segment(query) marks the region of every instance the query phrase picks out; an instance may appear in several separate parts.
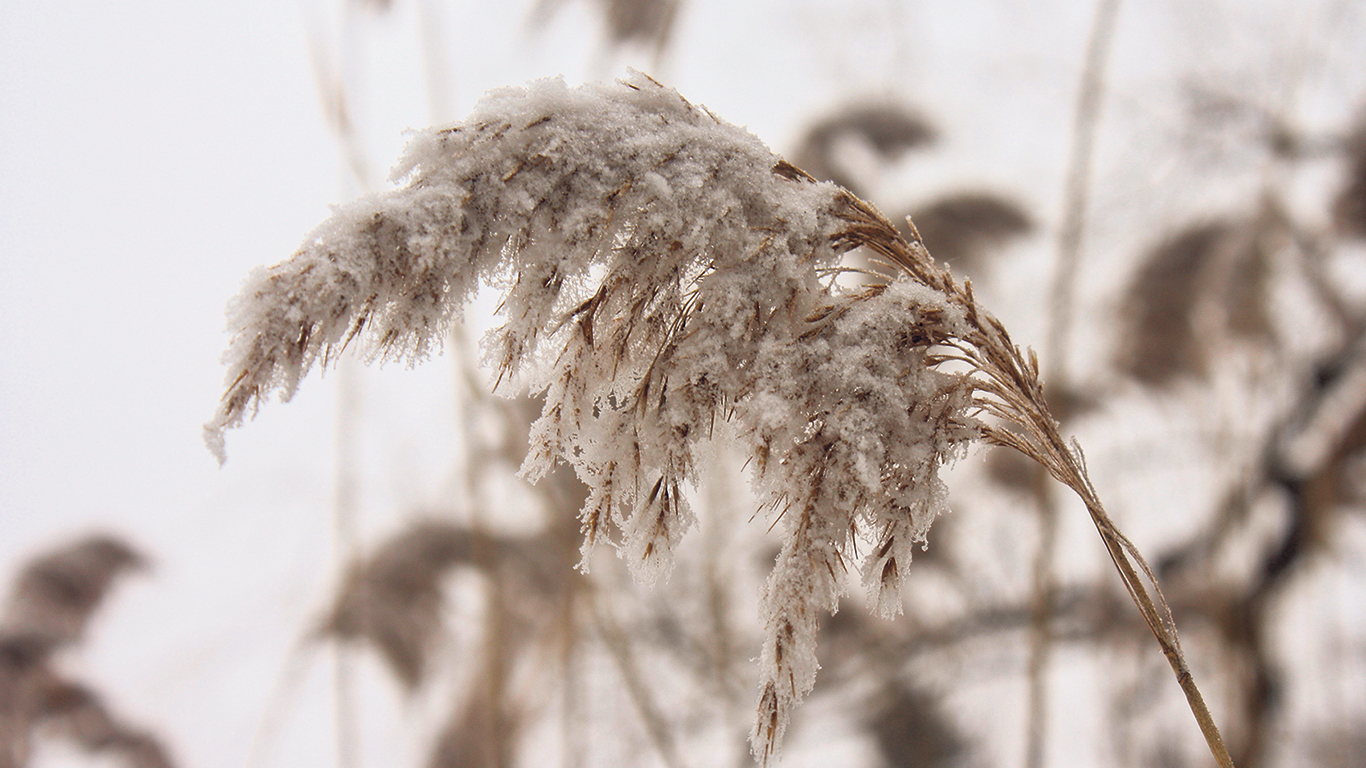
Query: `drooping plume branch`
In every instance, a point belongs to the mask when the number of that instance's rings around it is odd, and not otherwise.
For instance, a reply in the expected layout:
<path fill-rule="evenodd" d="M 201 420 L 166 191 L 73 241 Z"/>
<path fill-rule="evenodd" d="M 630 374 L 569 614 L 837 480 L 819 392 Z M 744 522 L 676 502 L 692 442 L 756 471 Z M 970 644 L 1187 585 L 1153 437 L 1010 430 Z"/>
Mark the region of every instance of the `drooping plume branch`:
<path fill-rule="evenodd" d="M 289 399 L 309 369 L 356 342 L 373 358 L 422 358 L 438 343 L 455 315 L 482 283 L 501 290 L 503 323 L 485 342 L 501 382 L 515 376 L 546 397 L 522 473 L 535 481 L 560 460 L 571 464 L 590 492 L 581 514 L 586 556 L 598 539 L 612 540 L 637 576 L 648 582 L 668 570 L 671 551 L 694 520 L 683 492 L 716 425 L 726 421 L 749 453 L 759 494 L 784 525 L 784 542 L 764 591 L 759 713 L 751 738 L 756 756 L 765 762 L 775 755 L 792 710 L 815 684 L 817 617 L 836 608 L 857 540 L 872 544 L 859 570 L 879 614 L 896 614 L 910 556 L 946 503 L 938 469 L 976 438 L 1020 448 L 1081 494 L 1151 627 L 1179 654 L 1169 614 L 1136 575 L 1148 569 L 1103 515 L 1077 454 L 1065 445 L 1044 405 L 1036 365 L 917 242 L 907 242 L 874 208 L 833 184 L 819 184 L 750 135 L 638 73 L 624 82 L 568 88 L 557 79 L 491 93 L 464 123 L 417 134 L 394 176 L 403 186 L 341 207 L 290 260 L 254 273 L 231 311 L 228 388 L 205 437 L 221 460 L 224 430 L 238 425 L 274 391 Z M 886 262 L 886 274 L 868 274 L 864 287 L 846 290 L 835 282 L 841 254 L 860 246 Z M 980 423 L 981 411 L 1018 427 Z"/>

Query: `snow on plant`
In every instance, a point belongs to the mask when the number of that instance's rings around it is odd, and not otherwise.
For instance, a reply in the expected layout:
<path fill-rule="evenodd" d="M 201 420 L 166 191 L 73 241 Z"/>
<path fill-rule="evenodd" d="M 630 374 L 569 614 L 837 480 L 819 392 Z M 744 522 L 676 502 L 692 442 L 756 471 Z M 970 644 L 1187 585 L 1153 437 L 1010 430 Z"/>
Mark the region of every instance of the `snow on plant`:
<path fill-rule="evenodd" d="M 1083 496 L 1120 572 L 1181 678 L 1184 666 L 1165 604 L 1147 596 L 1142 559 L 1109 522 L 1085 475 L 1079 454 L 1065 445 L 1044 405 L 1035 362 L 1021 355 L 1000 325 L 915 242 L 908 242 L 871 206 L 836 185 L 818 183 L 745 132 L 639 73 L 622 82 L 569 88 L 559 78 L 492 92 L 462 124 L 417 133 L 393 176 L 401 187 L 342 206 L 285 262 L 255 271 L 232 306 L 227 390 L 204 435 L 222 461 L 224 435 L 274 391 L 288 401 L 306 373 L 354 342 L 372 359 L 420 359 L 432 350 L 481 283 L 501 290 L 503 324 L 486 339 L 486 354 L 502 380 L 518 376 L 546 396 L 522 473 L 534 481 L 565 460 L 591 491 L 581 512 L 585 558 L 599 539 L 612 540 L 637 577 L 649 583 L 668 570 L 673 549 L 694 519 L 683 492 L 718 421 L 728 421 L 745 444 L 763 502 L 782 520 L 783 545 L 764 589 L 758 716 L 751 735 L 756 757 L 766 762 L 775 754 L 792 710 L 815 684 L 818 616 L 835 609 L 859 539 L 867 542 L 861 575 L 879 614 L 896 614 L 910 556 L 946 503 L 939 469 L 975 438 L 1020 448 Z M 863 287 L 845 290 L 835 280 L 842 254 L 859 246 L 884 262 L 887 274 L 866 274 Z"/>

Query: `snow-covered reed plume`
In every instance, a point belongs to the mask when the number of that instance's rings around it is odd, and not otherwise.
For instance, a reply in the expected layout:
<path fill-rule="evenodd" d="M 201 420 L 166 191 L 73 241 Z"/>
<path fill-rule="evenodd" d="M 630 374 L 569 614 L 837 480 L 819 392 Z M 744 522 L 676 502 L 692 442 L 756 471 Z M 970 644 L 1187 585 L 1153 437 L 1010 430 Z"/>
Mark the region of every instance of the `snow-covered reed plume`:
<path fill-rule="evenodd" d="M 1036 369 L 971 295 L 868 204 L 833 184 L 822 184 L 772 153 L 758 139 L 639 73 L 623 82 L 568 88 L 558 79 L 490 93 L 463 124 L 417 133 L 393 177 L 402 186 L 343 206 L 286 262 L 256 271 L 232 307 L 227 391 L 205 437 L 221 460 L 224 430 L 236 426 L 274 391 L 289 399 L 308 370 L 356 342 L 372 358 L 420 359 L 436 347 L 460 309 L 482 283 L 501 290 L 504 324 L 490 335 L 485 352 L 502 380 L 511 374 L 547 395 L 522 472 L 535 480 L 563 459 L 591 490 L 581 513 L 585 555 L 601 537 L 613 541 L 636 575 L 649 582 L 669 568 L 670 553 L 694 519 L 683 491 L 717 422 L 729 421 L 749 450 L 757 488 L 783 525 L 784 543 L 765 588 L 759 711 L 752 738 L 756 756 L 765 761 L 776 751 L 792 709 L 814 685 L 817 617 L 835 609 L 859 539 L 868 543 L 860 571 L 879 614 L 894 615 L 910 556 L 946 503 L 938 470 L 975 437 L 1019 447 L 1083 495 L 1136 600 L 1148 595 L 1130 563 L 1131 547 L 1110 525 L 1084 476 L 1079 456 L 1066 447 L 1044 405 Z M 866 286 L 845 291 L 835 281 L 841 254 L 859 246 L 887 264 L 888 275 L 867 275 Z M 1144 615 L 1161 639 L 1171 626 L 1165 608 L 1148 600 Z M 976 420 L 982 410 L 1019 426 L 1012 429 Z"/>

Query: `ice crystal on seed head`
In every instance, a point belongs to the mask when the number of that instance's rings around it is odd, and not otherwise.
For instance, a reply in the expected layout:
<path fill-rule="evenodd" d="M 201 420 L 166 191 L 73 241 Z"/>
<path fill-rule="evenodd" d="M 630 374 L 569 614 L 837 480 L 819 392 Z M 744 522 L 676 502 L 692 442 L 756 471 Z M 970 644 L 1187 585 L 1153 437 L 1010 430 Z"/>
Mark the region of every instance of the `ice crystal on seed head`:
<path fill-rule="evenodd" d="M 355 341 L 373 358 L 420 358 L 438 343 L 457 312 L 482 283 L 501 290 L 503 324 L 486 338 L 486 354 L 502 379 L 515 374 L 546 395 L 522 472 L 535 481 L 559 461 L 568 462 L 591 491 L 581 513 L 586 553 L 600 538 L 613 541 L 638 578 L 650 582 L 668 569 L 670 554 L 694 520 L 684 490 L 717 420 L 731 420 L 750 453 L 762 499 L 783 518 L 784 544 L 765 588 L 760 717 L 754 732 L 755 754 L 766 760 L 776 749 L 791 710 L 813 686 L 817 616 L 835 608 L 856 536 L 874 543 L 861 571 L 880 614 L 895 614 L 910 552 L 945 505 L 937 469 L 975 435 L 969 379 L 935 370 L 931 350 L 964 331 L 962 314 L 940 293 L 906 277 L 847 293 L 823 276 L 849 246 L 848 192 L 810 179 L 743 131 L 641 74 L 622 82 L 569 88 L 558 78 L 492 92 L 462 124 L 417 133 L 393 176 L 404 186 L 342 206 L 288 261 L 254 273 L 233 309 L 227 393 L 205 436 L 221 457 L 223 431 L 238 424 L 273 390 L 288 398 L 310 368 Z"/>

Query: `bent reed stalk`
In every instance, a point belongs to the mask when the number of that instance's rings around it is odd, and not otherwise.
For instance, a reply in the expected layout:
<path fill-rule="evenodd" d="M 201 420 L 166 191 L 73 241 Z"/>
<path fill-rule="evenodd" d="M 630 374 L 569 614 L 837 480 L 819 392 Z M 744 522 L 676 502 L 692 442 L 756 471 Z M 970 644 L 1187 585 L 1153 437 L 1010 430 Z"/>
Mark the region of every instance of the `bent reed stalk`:
<path fill-rule="evenodd" d="M 372 359 L 421 358 L 433 349 L 481 283 L 501 290 L 504 322 L 485 342 L 500 383 L 517 378 L 546 397 L 521 473 L 534 482 L 560 460 L 571 465 L 590 492 L 579 516 L 585 539 L 581 569 L 598 540 L 612 541 L 636 577 L 648 583 L 669 571 L 673 548 L 695 520 L 682 486 L 693 481 L 718 423 L 747 449 L 757 492 L 783 528 L 783 543 L 763 592 L 760 610 L 765 628 L 752 750 L 762 764 L 774 760 L 792 711 L 815 685 L 818 615 L 835 610 L 859 542 L 870 543 L 859 570 L 875 611 L 885 617 L 901 612 L 901 591 L 913 551 L 947 503 L 939 470 L 977 439 L 1021 450 L 1082 497 L 1130 595 L 1164 650 L 1221 766 L 1231 765 L 1181 653 L 1170 612 L 1145 561 L 1109 519 L 1091 485 L 1079 450 L 1067 446 L 1044 402 L 1037 360 L 1014 345 L 1002 325 L 928 255 L 917 234 L 908 241 L 871 205 L 832 183 L 818 183 L 753 137 L 639 72 L 623 81 L 569 88 L 558 78 L 490 93 L 465 122 L 416 134 L 393 177 L 403 186 L 341 206 L 289 260 L 254 273 L 230 311 L 234 337 L 226 356 L 228 387 L 205 438 L 221 460 L 224 436 L 276 390 L 287 400 L 314 363 L 325 364 L 353 341 Z M 859 247 L 881 261 L 855 289 L 840 286 L 841 256 Z"/>
<path fill-rule="evenodd" d="M 999 418 L 1004 425 L 983 423 L 982 438 L 986 442 L 1014 449 L 1041 465 L 1052 477 L 1076 493 L 1085 506 L 1126 589 L 1171 666 L 1213 756 L 1221 768 L 1233 768 L 1233 762 L 1184 657 L 1173 616 L 1150 565 L 1108 515 L 1090 479 L 1080 445 L 1063 439 L 1045 401 L 1038 361 L 1032 350 L 1025 356 L 998 320 L 982 311 L 974 298 L 970 281 L 957 285 L 949 271 L 938 266 L 930 257 L 909 219 L 914 241 L 907 242 L 872 205 L 847 194 L 851 221 L 859 222 L 857 241 L 905 271 L 911 278 L 942 291 L 965 312 L 972 332 L 947 344 L 955 352 L 941 356 L 942 361 L 956 360 L 970 366 L 976 386 L 974 402 L 983 412 Z"/>

